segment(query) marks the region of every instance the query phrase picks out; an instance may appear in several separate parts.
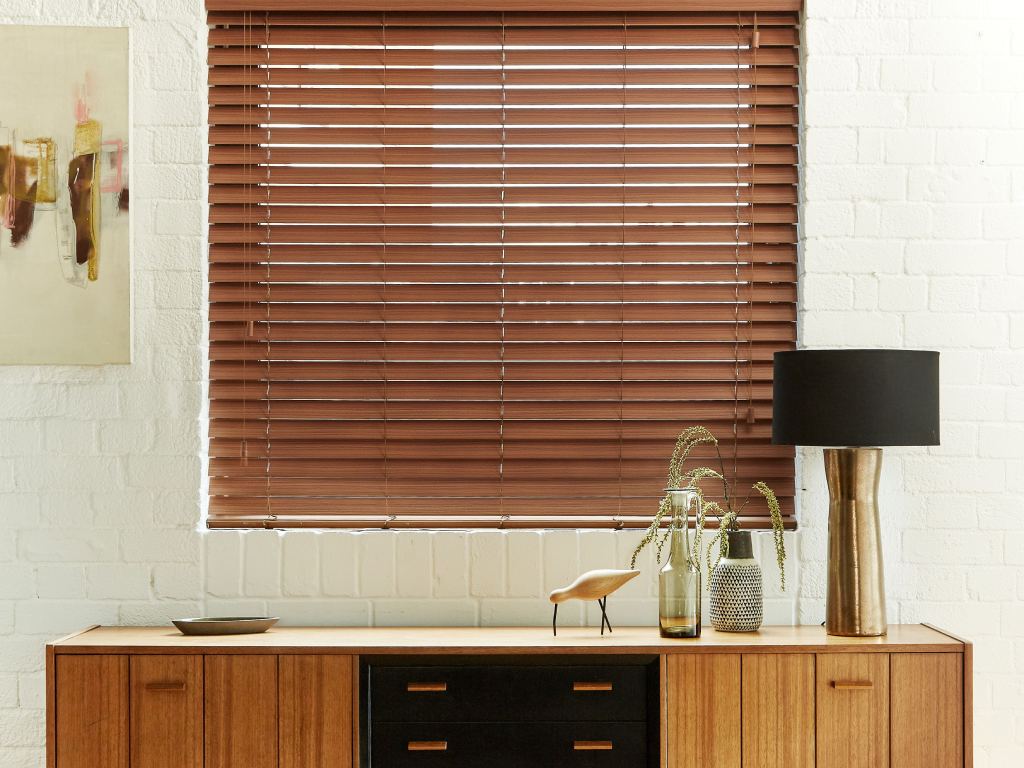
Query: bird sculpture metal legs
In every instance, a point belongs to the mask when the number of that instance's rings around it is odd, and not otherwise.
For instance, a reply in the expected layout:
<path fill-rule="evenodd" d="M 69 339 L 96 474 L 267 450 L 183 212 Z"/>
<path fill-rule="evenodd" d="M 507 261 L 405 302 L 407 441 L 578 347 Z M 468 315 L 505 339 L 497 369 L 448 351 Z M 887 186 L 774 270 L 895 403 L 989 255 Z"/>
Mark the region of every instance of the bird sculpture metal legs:
<path fill-rule="evenodd" d="M 606 611 L 607 599 L 607 594 L 603 597 L 598 599 L 597 602 L 601 610 L 601 635 L 603 636 L 606 625 L 609 632 L 612 633 L 612 627 Z M 552 623 L 553 636 L 557 636 L 557 619 L 558 603 L 554 603 Z"/>
<path fill-rule="evenodd" d="M 606 612 L 607 595 L 597 601 L 601 609 L 602 619 L 601 633 L 603 637 L 605 624 L 607 626 L 609 633 L 612 633 L 612 627 Z"/>

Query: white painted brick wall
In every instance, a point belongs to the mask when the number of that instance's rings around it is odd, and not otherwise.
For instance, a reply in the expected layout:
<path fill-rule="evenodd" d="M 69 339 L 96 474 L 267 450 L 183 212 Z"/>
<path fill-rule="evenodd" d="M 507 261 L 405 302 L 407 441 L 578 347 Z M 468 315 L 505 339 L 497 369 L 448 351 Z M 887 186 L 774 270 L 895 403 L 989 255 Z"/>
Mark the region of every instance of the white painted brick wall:
<path fill-rule="evenodd" d="M 941 624 L 976 640 L 976 765 L 1003 768 L 1024 764 L 1024 536 L 1020 419 L 1023 415 L 1024 355 L 1020 350 L 1024 292 L 1014 276 L 1024 270 L 1022 173 L 1024 38 L 1017 29 L 1024 18 L 1023 3 L 1001 0 L 964 3 L 959 0 L 808 0 L 806 29 L 805 156 L 805 219 L 800 318 L 803 343 L 824 346 L 873 345 L 935 348 L 943 351 L 943 446 L 887 451 L 882 515 L 892 529 L 886 540 L 890 613 L 894 620 Z M 819 455 L 804 451 L 801 506 L 799 616 L 802 621 L 820 620 L 824 581 L 825 528 Z M 855 237 L 845 236 L 853 215 Z"/>
<path fill-rule="evenodd" d="M 130 368 L 0 367 L 0 675 L 0 766 L 37 768 L 43 764 L 43 641 L 90 623 L 155 623 L 180 614 L 272 612 L 292 624 L 546 624 L 550 616 L 544 595 L 585 568 L 626 563 L 639 534 L 553 532 L 196 533 L 201 513 L 203 391 L 205 28 L 201 0 L 4 0 L 0 22 L 131 26 L 135 127 L 132 138 L 136 362 Z M 801 334 L 805 345 L 929 346 L 943 350 L 944 446 L 888 451 L 882 494 L 891 619 L 941 623 L 976 640 L 977 765 L 1008 768 L 1024 760 L 1024 456 L 1020 425 L 1024 420 L 1024 87 L 1024 2 L 1006 0 L 807 0 Z M 802 455 L 801 533 L 789 536 L 789 591 L 776 588 L 770 540 L 762 536 L 757 544 L 766 573 L 766 613 L 771 623 L 821 622 L 825 587 L 826 499 L 819 453 Z M 612 617 L 619 623 L 651 623 L 657 609 L 652 560 L 643 558 L 645 573 L 613 599 Z M 559 614 L 563 624 L 597 623 L 593 610 L 567 604 Z"/>

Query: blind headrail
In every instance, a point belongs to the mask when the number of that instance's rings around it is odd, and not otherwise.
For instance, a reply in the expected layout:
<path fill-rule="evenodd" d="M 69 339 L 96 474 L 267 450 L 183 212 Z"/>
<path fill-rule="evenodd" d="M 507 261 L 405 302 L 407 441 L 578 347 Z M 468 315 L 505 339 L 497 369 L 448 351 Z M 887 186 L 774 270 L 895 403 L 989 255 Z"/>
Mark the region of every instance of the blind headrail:
<path fill-rule="evenodd" d="M 379 11 L 440 12 L 456 10 L 460 12 L 540 12 L 551 11 L 553 6 L 546 0 L 462 0 L 455 6 L 447 0 L 353 0 L 349 3 L 338 0 L 205 0 L 208 11 L 295 11 L 299 12 L 314 11 L 374 12 Z M 629 0 L 564 0 L 556 6 L 560 12 L 679 12 L 719 12 L 754 11 L 762 12 L 797 11 L 802 10 L 803 0 Z"/>

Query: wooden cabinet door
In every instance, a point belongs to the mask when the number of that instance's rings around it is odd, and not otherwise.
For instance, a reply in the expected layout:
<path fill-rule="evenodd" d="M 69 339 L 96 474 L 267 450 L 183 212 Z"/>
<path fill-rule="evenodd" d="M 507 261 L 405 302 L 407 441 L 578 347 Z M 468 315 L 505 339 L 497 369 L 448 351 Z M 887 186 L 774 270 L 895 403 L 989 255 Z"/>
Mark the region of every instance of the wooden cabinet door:
<path fill-rule="evenodd" d="M 960 653 L 893 653 L 891 657 L 891 766 L 902 768 L 960 768 L 964 767 L 963 659 Z"/>
<path fill-rule="evenodd" d="M 741 745 L 737 729 L 722 724 L 739 723 L 741 714 L 741 658 L 739 654 L 686 654 L 665 655 L 665 711 L 663 715 L 667 753 L 664 765 L 669 768 L 741 768 Z"/>
<path fill-rule="evenodd" d="M 278 768 L 278 660 L 276 655 L 224 655 L 205 656 L 205 750 L 206 768 Z"/>
<path fill-rule="evenodd" d="M 130 699 L 131 715 L 130 728 L 131 768 L 203 768 L 203 657 L 196 655 L 139 655 L 130 658 Z"/>
<path fill-rule="evenodd" d="M 121 655 L 61 655 L 56 657 L 55 706 L 56 768 L 128 768 L 129 751 L 128 728 L 128 658 Z"/>
<path fill-rule="evenodd" d="M 815 669 L 814 656 L 810 654 L 744 654 L 742 661 L 742 750 L 744 768 L 813 768 L 815 759 Z"/>
<path fill-rule="evenodd" d="M 884 653 L 834 653 L 817 655 L 817 768 L 876 768 L 889 765 L 889 655 Z"/>
<path fill-rule="evenodd" d="M 351 768 L 353 764 L 354 734 L 354 657 L 339 655 L 282 655 L 279 660 L 280 768 Z"/>

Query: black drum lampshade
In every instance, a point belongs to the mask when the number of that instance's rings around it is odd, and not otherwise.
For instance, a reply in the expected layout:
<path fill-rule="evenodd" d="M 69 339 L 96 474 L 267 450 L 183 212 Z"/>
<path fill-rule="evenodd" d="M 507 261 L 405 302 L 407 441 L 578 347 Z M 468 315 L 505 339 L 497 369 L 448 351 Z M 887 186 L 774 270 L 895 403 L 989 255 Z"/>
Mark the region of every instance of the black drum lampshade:
<path fill-rule="evenodd" d="M 772 442 L 776 444 L 848 447 L 919 446 L 938 445 L 940 432 L 939 353 L 931 351 L 871 349 L 805 350 L 781 352 L 774 354 L 774 378 Z"/>

